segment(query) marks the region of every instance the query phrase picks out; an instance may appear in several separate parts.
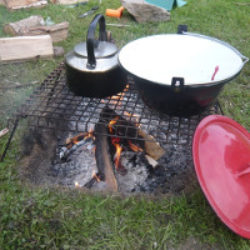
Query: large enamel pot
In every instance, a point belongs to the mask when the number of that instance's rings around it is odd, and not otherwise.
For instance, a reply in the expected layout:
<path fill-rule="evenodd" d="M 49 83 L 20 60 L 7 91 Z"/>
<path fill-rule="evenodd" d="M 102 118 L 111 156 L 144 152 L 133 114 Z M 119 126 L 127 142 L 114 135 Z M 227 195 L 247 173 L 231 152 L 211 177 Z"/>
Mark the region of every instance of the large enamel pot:
<path fill-rule="evenodd" d="M 248 59 L 237 50 L 228 44 L 217 39 L 198 34 L 188 33 L 179 28 L 179 34 L 171 34 L 155 35 L 138 39 L 127 44 L 120 51 L 118 58 L 121 67 L 125 72 L 133 77 L 136 85 L 145 103 L 149 106 L 167 114 L 186 116 L 196 114 L 202 111 L 214 102 L 224 85 L 238 75 Z"/>
<path fill-rule="evenodd" d="M 105 19 L 103 15 L 97 14 L 92 21 L 88 29 L 86 41 L 76 45 L 73 51 L 69 52 L 65 57 L 66 79 L 67 84 L 71 90 L 77 95 L 88 97 L 98 97 L 100 98 L 114 95 L 124 89 L 126 78 L 118 63 L 118 49 L 115 44 L 107 41 L 107 37 L 105 23 Z M 95 39 L 95 32 L 99 23 L 99 39 Z"/>

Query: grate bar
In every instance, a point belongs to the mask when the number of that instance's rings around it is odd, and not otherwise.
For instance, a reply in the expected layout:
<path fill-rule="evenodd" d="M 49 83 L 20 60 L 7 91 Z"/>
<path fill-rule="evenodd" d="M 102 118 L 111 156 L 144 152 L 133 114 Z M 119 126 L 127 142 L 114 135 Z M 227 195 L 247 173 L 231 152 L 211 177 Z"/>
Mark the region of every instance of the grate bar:
<path fill-rule="evenodd" d="M 222 114 L 221 106 L 217 103 L 201 114 L 196 116 L 192 116 L 188 118 L 182 117 L 169 116 L 150 109 L 144 104 L 139 95 L 132 80 L 128 78 L 128 84 L 123 92 L 108 98 L 92 98 L 76 96 L 69 90 L 66 84 L 64 65 L 60 64 L 44 81 L 39 88 L 34 91 L 17 113 L 17 117 L 24 117 L 28 119 L 29 126 L 41 129 L 56 129 L 65 130 L 76 133 L 84 132 L 94 128 L 98 124 L 103 124 L 108 127 L 111 119 L 116 121 L 112 126 L 116 137 L 137 140 L 149 140 L 140 136 L 140 130 L 151 136 L 158 141 L 163 141 L 166 143 L 175 143 L 180 145 L 187 144 L 191 144 L 192 137 L 196 127 L 200 120 L 204 117 L 211 114 Z M 111 136 L 107 130 L 106 135 Z"/>

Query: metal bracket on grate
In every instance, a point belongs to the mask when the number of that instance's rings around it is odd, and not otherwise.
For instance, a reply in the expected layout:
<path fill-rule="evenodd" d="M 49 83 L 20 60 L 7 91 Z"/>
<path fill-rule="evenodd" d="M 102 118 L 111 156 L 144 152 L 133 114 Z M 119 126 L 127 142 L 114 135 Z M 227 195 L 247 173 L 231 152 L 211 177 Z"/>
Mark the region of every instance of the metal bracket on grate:
<path fill-rule="evenodd" d="M 128 78 L 128 84 L 123 92 L 111 97 L 101 99 L 76 96 L 69 90 L 66 84 L 64 65 L 62 64 L 49 75 L 38 89 L 37 88 L 17 113 L 17 117 L 27 118 L 29 126 L 42 129 L 58 129 L 70 131 L 76 133 L 88 131 L 94 129 L 96 124 L 101 123 L 107 126 L 112 126 L 114 132 L 113 136 L 121 138 L 144 140 L 147 138 L 141 136 L 141 132 L 151 136 L 146 139 L 153 138 L 160 142 L 182 144 L 190 144 L 195 129 L 200 120 L 204 117 L 211 114 L 221 114 L 222 112 L 218 103 L 199 115 L 187 118 L 170 116 L 156 112 L 147 107 L 140 98 L 132 80 Z M 111 120 L 113 120 L 112 125 L 109 125 Z M 107 136 L 109 134 L 107 128 Z"/>

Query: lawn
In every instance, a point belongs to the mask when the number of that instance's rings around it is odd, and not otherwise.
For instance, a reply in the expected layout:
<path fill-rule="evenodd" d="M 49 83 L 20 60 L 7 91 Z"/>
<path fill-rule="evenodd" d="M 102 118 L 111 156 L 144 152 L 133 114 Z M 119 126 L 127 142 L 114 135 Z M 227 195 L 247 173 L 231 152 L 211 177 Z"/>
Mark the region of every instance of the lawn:
<path fill-rule="evenodd" d="M 80 190 L 71 190 L 60 188 L 35 187 L 21 182 L 17 174 L 19 154 L 20 132 L 15 136 L 4 162 L 0 164 L 0 249 L 139 249 L 212 249 L 250 249 L 250 242 L 238 236 L 229 230 L 217 217 L 209 205 L 200 189 L 191 194 L 174 197 L 165 196 L 153 197 L 149 195 L 144 195 L 127 197 L 117 194 L 110 195 L 87 193 Z M 176 33 L 178 24 L 187 24 L 190 31 L 216 37 L 229 43 L 236 48 L 244 55 L 250 57 L 250 7 L 247 0 L 188 0 L 186 6 L 171 11 L 171 20 L 168 22 L 137 24 L 126 11 L 120 20 L 106 17 L 106 23 L 121 23 L 131 25 L 123 28 L 109 27 L 116 42 L 119 47 L 136 38 L 152 34 L 167 33 Z M 16 109 L 42 80 L 64 59 L 62 57 L 50 60 L 42 60 L 18 64 L 0 65 L 0 79 L 4 79 L 21 84 L 33 83 L 34 87 L 6 90 L 0 89 L 0 130 L 5 127 L 8 119 Z M 78 15 L 84 13 L 99 2 L 90 0 L 88 5 L 72 8 L 50 4 L 42 9 L 33 9 L 10 12 L 4 7 L 0 5 L 0 26 L 33 15 L 41 15 L 45 18 L 50 17 L 56 23 L 68 20 L 70 25 L 68 40 L 56 44 L 64 47 L 66 52 L 71 50 L 75 44 L 85 40 L 86 30 L 93 16 L 89 16 L 84 19 L 78 19 Z M 219 98 L 221 105 L 226 115 L 234 119 L 249 129 L 250 125 L 249 91 L 250 63 L 248 63 L 238 77 L 226 85 Z M 117 0 L 103 0 L 98 13 L 105 13 L 105 8 L 118 8 L 121 3 Z M 7 138 L 0 138 L 0 151 L 4 148 Z M 0 88 L 4 87 L 9 82 L 0 82 Z M 6 36 L 0 27 L 0 37 Z"/>

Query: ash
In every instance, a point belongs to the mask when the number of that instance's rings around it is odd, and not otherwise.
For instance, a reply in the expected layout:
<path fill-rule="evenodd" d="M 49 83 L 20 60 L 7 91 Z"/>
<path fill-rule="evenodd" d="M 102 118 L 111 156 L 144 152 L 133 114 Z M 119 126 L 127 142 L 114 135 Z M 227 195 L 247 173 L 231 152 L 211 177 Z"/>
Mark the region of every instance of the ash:
<path fill-rule="evenodd" d="M 143 186 L 144 190 L 150 192 L 157 191 L 163 193 L 179 193 L 182 191 L 188 191 L 194 186 L 192 185 L 196 186 L 196 179 L 194 175 L 193 162 L 192 164 L 191 148 L 187 146 L 175 145 L 164 145 L 166 152 L 158 161 L 158 166 L 155 168 L 149 168 L 150 174 L 146 182 L 148 184 Z"/>
<path fill-rule="evenodd" d="M 123 193 L 135 193 L 139 192 L 152 193 L 171 193 L 178 194 L 183 191 L 187 191 L 195 185 L 195 179 L 190 150 L 190 148 L 186 146 L 174 145 L 165 145 L 166 152 L 158 161 L 158 165 L 154 167 L 147 161 L 144 152 L 139 152 L 124 151 L 121 155 L 121 163 L 127 171 L 125 175 L 122 175 L 116 172 L 116 177 L 119 184 L 119 191 Z"/>
<path fill-rule="evenodd" d="M 124 151 L 121 155 L 121 164 L 125 167 L 126 171 L 127 171 L 125 175 L 122 175 L 118 173 L 116 175 L 117 180 L 119 184 L 119 190 L 124 193 L 136 192 L 140 192 L 143 185 L 145 185 L 145 181 L 147 180 L 149 174 L 146 168 L 148 164 L 146 159 L 144 153 L 135 153 L 137 152 Z"/>
<path fill-rule="evenodd" d="M 60 152 L 62 148 L 58 147 L 57 150 L 57 155 L 55 161 L 52 162 L 50 174 L 51 176 L 55 177 L 56 184 L 72 187 L 76 186 L 82 187 L 86 185 L 92 178 L 93 173 L 97 172 L 94 148 L 94 141 L 90 137 L 84 145 L 78 146 L 78 148 L 64 160 L 60 159 Z"/>

